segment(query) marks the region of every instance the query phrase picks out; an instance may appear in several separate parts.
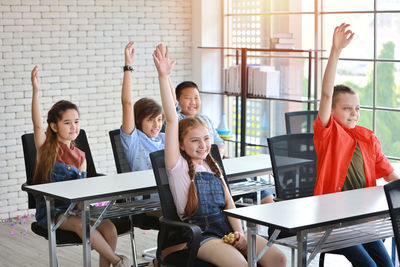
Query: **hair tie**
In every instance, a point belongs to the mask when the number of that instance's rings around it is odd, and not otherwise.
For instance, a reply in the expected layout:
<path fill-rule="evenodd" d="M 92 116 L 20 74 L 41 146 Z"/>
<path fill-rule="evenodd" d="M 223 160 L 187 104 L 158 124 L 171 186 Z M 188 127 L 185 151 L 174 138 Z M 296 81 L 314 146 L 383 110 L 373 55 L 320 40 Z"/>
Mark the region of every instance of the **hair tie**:
<path fill-rule="evenodd" d="M 191 179 L 191 182 L 194 183 L 194 179 Z"/>

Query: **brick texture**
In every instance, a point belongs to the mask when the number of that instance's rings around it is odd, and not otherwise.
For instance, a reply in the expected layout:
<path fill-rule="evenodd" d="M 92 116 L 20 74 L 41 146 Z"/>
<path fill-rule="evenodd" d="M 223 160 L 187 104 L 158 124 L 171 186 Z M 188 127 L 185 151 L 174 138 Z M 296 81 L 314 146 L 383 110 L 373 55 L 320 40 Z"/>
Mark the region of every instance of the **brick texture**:
<path fill-rule="evenodd" d="M 39 66 L 41 87 L 39 96 L 44 120 L 51 105 L 61 99 L 71 100 L 79 106 L 81 114 L 81 128 L 86 130 L 97 170 L 101 173 L 111 174 L 116 172 L 108 132 L 120 127 L 122 118 L 120 96 L 123 75 L 122 71 L 124 46 L 129 40 L 134 40 L 136 53 L 133 90 L 134 100 L 144 97 L 151 97 L 159 101 L 158 81 L 151 54 L 157 44 L 161 42 L 170 46 L 170 58 L 178 60 L 172 77 L 174 83 L 192 78 L 192 39 L 191 0 L 140 0 L 52 1 L 45 0 L 13 1 L 0 1 L 0 169 L 0 219 L 27 213 L 27 194 L 21 191 L 20 186 L 25 180 L 25 172 L 21 140 L 21 135 L 33 131 L 30 112 L 31 106 L 31 94 L 30 73 L 35 64 Z"/>

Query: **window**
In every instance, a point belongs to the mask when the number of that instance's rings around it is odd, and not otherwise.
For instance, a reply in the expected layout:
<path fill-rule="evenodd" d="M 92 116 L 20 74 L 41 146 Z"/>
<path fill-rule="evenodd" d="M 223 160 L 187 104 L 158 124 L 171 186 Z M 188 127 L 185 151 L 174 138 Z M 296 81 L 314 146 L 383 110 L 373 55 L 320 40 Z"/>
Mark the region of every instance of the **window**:
<path fill-rule="evenodd" d="M 290 1 L 290 12 L 285 12 L 289 8 L 280 1 L 250 0 L 225 0 L 224 13 L 224 39 L 226 47 L 269 48 L 271 38 L 281 36 L 287 35 L 288 44 L 296 48 L 305 47 L 313 50 L 314 43 L 312 35 L 314 29 L 313 0 L 297 1 Z M 250 144 L 246 148 L 246 155 L 266 152 L 267 137 L 285 133 L 284 112 L 300 110 L 309 108 L 306 103 L 253 98 L 246 101 L 246 143 Z M 256 65 L 271 66 L 279 72 L 280 78 L 279 95 L 275 98 L 302 99 L 308 95 L 308 82 L 312 83 L 308 78 L 308 53 L 248 52 L 247 65 Z M 240 115 L 240 102 L 229 96 L 226 107 L 234 107 L 227 112 L 231 127 L 240 129 Z M 225 49 L 224 66 L 228 67 L 237 64 L 238 60 L 232 50 Z M 311 29 L 310 34 L 303 34 L 303 29 Z M 241 139 L 236 135 L 236 140 Z M 253 144 L 262 146 L 252 146 Z"/>
<path fill-rule="evenodd" d="M 400 130 L 400 108 L 400 47 L 395 45 L 400 35 L 398 24 L 400 20 L 400 5 L 398 1 L 391 0 L 335 1 L 323 0 L 322 5 L 322 11 L 319 15 L 322 22 L 321 28 L 322 36 L 321 49 L 325 50 L 322 56 L 321 64 L 324 71 L 329 54 L 334 26 L 344 21 L 351 24 L 351 28 L 356 34 L 351 44 L 343 51 L 338 67 L 336 82 L 348 85 L 357 91 L 360 98 L 360 103 L 362 107 L 359 125 L 366 127 L 374 131 L 381 142 L 383 153 L 392 159 L 400 159 L 400 139 L 396 133 Z"/>
<path fill-rule="evenodd" d="M 337 72 L 336 84 L 342 83 L 351 86 L 359 95 L 362 107 L 359 124 L 373 130 L 381 141 L 383 152 L 390 158 L 400 160 L 400 139 L 398 135 L 400 129 L 400 45 L 396 45 L 400 37 L 400 2 L 396 0 L 338 0 L 334 1 L 326 0 L 273 0 L 269 1 L 259 0 L 224 0 L 224 46 L 257 48 L 270 46 L 270 40 L 276 33 L 292 33 L 296 48 L 318 50 L 318 58 L 313 58 L 312 81 L 308 80 L 308 65 L 304 55 L 295 55 L 283 60 L 265 59 L 262 54 L 253 53 L 249 64 L 261 64 L 282 65 L 292 69 L 282 72 L 281 83 L 285 80 L 291 84 L 281 89 L 286 98 L 307 96 L 307 83 L 311 83 L 313 95 L 319 96 L 322 78 L 331 46 L 333 28 L 343 22 L 349 23 L 356 36 L 352 42 L 342 53 Z M 284 120 L 284 113 L 288 111 L 303 110 L 309 108 L 308 104 L 273 100 L 264 100 L 248 99 L 247 143 L 264 144 L 265 136 L 277 135 L 285 133 Z M 236 58 L 232 51 L 225 50 L 224 59 L 224 67 L 235 64 Z M 246 154 L 261 152 L 250 146 Z M 235 116 L 231 109 L 231 124 L 234 128 Z M 235 98 L 230 98 L 231 104 L 235 107 Z"/>

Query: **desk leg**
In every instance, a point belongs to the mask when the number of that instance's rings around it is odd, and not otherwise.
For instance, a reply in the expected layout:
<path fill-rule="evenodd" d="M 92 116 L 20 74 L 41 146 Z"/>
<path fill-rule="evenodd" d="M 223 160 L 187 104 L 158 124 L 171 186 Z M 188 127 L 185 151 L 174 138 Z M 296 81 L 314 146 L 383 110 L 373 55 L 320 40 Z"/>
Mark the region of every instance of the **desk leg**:
<path fill-rule="evenodd" d="M 89 211 L 90 206 L 88 202 L 87 201 L 83 201 L 82 213 L 82 232 L 83 252 L 83 263 L 85 267 L 90 267 L 91 265 L 91 253 L 90 232 L 90 209 Z"/>
<path fill-rule="evenodd" d="M 45 196 L 46 204 L 47 215 L 48 235 L 49 254 L 50 266 L 54 267 L 58 266 L 57 262 L 56 249 L 56 233 L 54 229 L 55 224 L 55 220 L 54 215 L 55 217 L 54 199 L 49 198 Z"/>
<path fill-rule="evenodd" d="M 257 260 L 256 241 L 256 232 L 257 234 L 256 224 L 249 222 L 247 222 L 247 233 L 248 249 L 247 247 L 248 259 L 247 257 L 248 265 L 250 267 L 256 267 L 257 265 Z"/>
<path fill-rule="evenodd" d="M 301 231 L 297 233 L 297 245 L 298 249 L 297 256 L 297 266 L 300 267 L 306 267 L 307 257 L 307 232 L 305 232 Z"/>

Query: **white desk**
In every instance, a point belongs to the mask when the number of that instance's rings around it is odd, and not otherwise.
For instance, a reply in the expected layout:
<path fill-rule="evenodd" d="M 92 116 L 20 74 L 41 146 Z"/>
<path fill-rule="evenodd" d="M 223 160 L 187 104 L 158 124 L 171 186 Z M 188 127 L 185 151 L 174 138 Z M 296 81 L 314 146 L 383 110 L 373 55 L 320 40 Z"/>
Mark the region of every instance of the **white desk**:
<path fill-rule="evenodd" d="M 60 199 L 69 201 L 72 203 L 82 202 L 82 234 L 84 266 L 91 266 L 90 247 L 90 203 L 95 203 L 101 201 L 120 199 L 132 196 L 145 194 L 156 191 L 156 185 L 153 172 L 152 170 L 141 171 L 119 174 L 61 182 L 27 186 L 23 186 L 23 190 L 31 193 L 44 195 L 46 200 L 48 227 L 49 254 L 50 266 L 57 266 L 56 251 L 56 245 L 55 230 L 56 232 L 54 213 L 54 199 Z"/>
<path fill-rule="evenodd" d="M 258 155 L 244 156 L 242 157 L 223 159 L 223 164 L 225 169 L 226 175 L 226 179 L 230 181 L 239 179 L 252 177 L 264 175 L 272 173 L 272 168 L 269 154 L 260 154 Z"/>
<path fill-rule="evenodd" d="M 258 154 L 260 155 L 255 155 L 239 157 L 235 158 L 223 159 L 223 163 L 226 174 L 226 180 L 230 182 L 232 181 L 239 180 L 245 178 L 251 178 L 272 173 L 272 168 L 269 154 Z M 232 196 L 238 196 L 254 192 L 258 192 L 257 197 L 258 204 L 261 200 L 261 196 L 260 191 L 273 189 L 275 188 L 273 183 L 266 183 L 262 181 L 250 179 L 249 180 L 229 184 L 230 186 Z"/>
<path fill-rule="evenodd" d="M 125 198 L 130 196 L 147 194 L 153 192 L 157 189 L 154 175 L 152 170 L 142 171 L 118 174 L 62 182 L 42 184 L 38 185 L 23 186 L 21 190 L 36 194 L 41 194 L 45 196 L 48 216 L 49 252 L 50 266 L 57 266 L 56 253 L 56 243 L 55 232 L 58 227 L 55 227 L 54 208 L 54 199 L 61 199 L 74 203 L 83 202 L 82 215 L 83 231 L 82 229 L 84 266 L 90 266 L 90 212 L 89 207 L 91 203 Z M 235 179 L 267 174 L 271 172 L 271 167 L 269 155 L 259 155 L 228 159 L 224 159 L 223 162 L 227 175 L 227 179 Z"/>
<path fill-rule="evenodd" d="M 298 266 L 306 266 L 315 255 L 327 241 L 329 237 L 345 227 L 352 227 L 349 231 L 358 231 L 357 234 L 348 235 L 347 243 L 337 244 L 342 247 L 345 247 L 363 243 L 370 242 L 393 236 L 386 198 L 382 186 L 373 187 L 337 193 L 296 199 L 262 205 L 226 210 L 223 212 L 228 216 L 235 217 L 246 221 L 248 229 L 248 258 L 249 266 L 256 266 L 255 244 L 256 226 L 258 224 L 278 229 L 277 234 L 279 230 L 284 230 L 297 235 L 295 246 L 298 250 L 297 263 Z M 309 261 L 307 261 L 307 253 L 311 240 L 308 240 L 312 233 L 320 233 L 318 243 L 314 243 L 315 249 L 311 253 Z M 270 241 L 275 242 L 274 234 L 270 237 Z M 326 251 L 330 250 L 328 245 Z M 340 247 L 336 246 L 333 250 Z M 375 220 L 377 222 L 369 222 Z"/>

